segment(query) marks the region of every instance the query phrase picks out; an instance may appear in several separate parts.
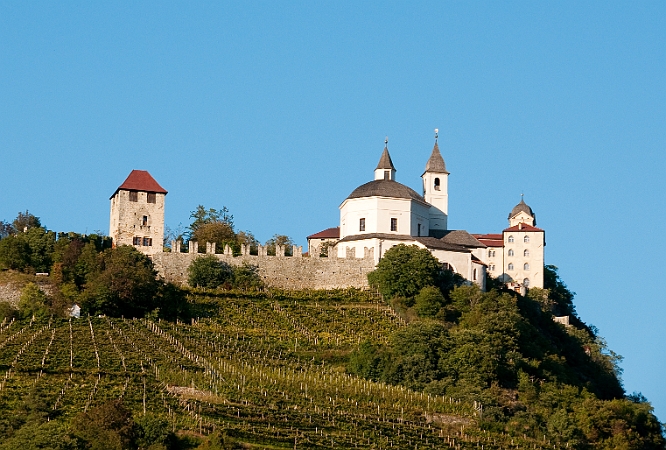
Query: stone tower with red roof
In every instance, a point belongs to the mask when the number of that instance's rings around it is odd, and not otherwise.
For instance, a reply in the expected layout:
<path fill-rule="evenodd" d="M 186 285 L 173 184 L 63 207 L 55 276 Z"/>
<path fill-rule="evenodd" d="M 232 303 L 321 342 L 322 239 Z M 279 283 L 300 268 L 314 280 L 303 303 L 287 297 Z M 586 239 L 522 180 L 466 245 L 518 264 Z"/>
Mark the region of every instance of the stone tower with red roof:
<path fill-rule="evenodd" d="M 132 170 L 128 177 L 116 190 L 110 198 L 111 203 L 110 214 L 110 236 L 112 237 L 114 246 L 125 245 L 131 245 L 147 255 L 163 252 L 165 197 L 167 193 L 147 171 L 137 170 Z"/>

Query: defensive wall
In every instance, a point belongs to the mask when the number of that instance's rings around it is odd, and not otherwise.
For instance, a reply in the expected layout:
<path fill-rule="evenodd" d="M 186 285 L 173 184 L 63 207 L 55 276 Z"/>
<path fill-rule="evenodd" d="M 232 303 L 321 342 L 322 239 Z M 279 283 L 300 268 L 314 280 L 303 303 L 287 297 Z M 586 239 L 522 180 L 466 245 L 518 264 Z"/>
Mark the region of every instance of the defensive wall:
<path fill-rule="evenodd" d="M 173 252 L 155 253 L 151 257 L 158 274 L 167 281 L 182 284 L 187 283 L 187 269 L 196 258 L 208 255 L 214 255 L 220 260 L 234 266 L 246 263 L 258 267 L 258 273 L 267 286 L 286 289 L 331 289 L 352 287 L 363 288 L 368 287 L 367 273 L 375 269 L 374 259 L 372 250 L 366 251 L 362 258 L 357 258 L 352 251 L 344 258 L 337 258 L 334 252 L 329 252 L 332 257 L 318 257 L 319 252 L 315 251 L 313 256 L 302 257 L 302 247 L 293 246 L 292 256 L 285 256 L 285 246 L 276 245 L 276 256 L 268 256 L 267 247 L 259 246 L 257 255 L 250 255 L 249 247 L 241 245 L 241 256 L 233 256 L 231 248 L 226 246 L 222 254 L 216 253 L 215 244 L 206 243 L 206 253 L 199 253 L 198 242 L 190 242 L 187 254 L 180 252 L 180 243 L 176 241 L 171 243 Z"/>

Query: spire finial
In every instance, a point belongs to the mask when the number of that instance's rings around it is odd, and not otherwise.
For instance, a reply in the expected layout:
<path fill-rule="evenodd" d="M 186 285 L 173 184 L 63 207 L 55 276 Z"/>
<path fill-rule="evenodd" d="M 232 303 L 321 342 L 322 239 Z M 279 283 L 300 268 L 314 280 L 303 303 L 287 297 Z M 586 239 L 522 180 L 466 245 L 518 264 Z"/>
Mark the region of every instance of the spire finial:
<path fill-rule="evenodd" d="M 437 143 L 438 137 L 438 128 L 435 128 L 434 133 L 435 131 L 435 140 Z"/>
<path fill-rule="evenodd" d="M 385 139 L 385 147 L 389 146 L 388 145 L 388 136 L 386 136 Z"/>

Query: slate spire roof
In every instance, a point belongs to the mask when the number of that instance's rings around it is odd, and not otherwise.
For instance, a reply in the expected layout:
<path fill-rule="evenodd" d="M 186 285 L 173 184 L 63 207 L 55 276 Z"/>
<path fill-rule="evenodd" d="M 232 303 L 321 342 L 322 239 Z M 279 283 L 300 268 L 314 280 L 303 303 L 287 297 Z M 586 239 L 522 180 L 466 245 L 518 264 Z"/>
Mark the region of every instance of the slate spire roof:
<path fill-rule="evenodd" d="M 383 151 L 379 161 L 378 165 L 375 170 L 380 169 L 385 169 L 396 170 L 393 164 L 386 144 Z"/>
<path fill-rule="evenodd" d="M 450 172 L 447 172 L 444 160 L 441 154 L 436 139 L 431 155 L 426 164 L 425 172 L 430 172 L 443 173 L 447 174 Z"/>
<path fill-rule="evenodd" d="M 150 175 L 148 171 L 140 170 L 132 170 L 128 177 L 126 179 L 116 190 L 113 195 L 114 195 L 120 190 L 140 191 L 167 194 L 166 190 L 160 186 L 158 182 Z"/>

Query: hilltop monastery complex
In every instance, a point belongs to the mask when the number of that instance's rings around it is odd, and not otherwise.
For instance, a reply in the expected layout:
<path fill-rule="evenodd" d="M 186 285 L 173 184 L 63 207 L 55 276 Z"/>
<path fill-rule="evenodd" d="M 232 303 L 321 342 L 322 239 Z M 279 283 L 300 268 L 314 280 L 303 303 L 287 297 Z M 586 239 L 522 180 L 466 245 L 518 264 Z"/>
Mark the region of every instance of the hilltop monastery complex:
<path fill-rule="evenodd" d="M 269 283 L 273 277 L 279 286 L 325 287 L 366 286 L 365 274 L 373 268 L 387 250 L 398 244 L 414 245 L 427 249 L 449 269 L 484 288 L 486 273 L 499 278 L 514 288 L 543 287 L 545 231 L 536 227 L 536 215 L 522 199 L 508 215 L 509 226 L 500 233 L 470 234 L 465 230 L 448 230 L 448 172 L 436 138 L 422 175 L 423 195 L 396 181 L 396 170 L 390 157 L 387 140 L 374 174 L 374 179 L 356 188 L 340 205 L 340 222 L 338 226 L 308 236 L 308 257 L 303 257 L 300 248 L 295 248 L 294 257 L 284 257 L 284 249 L 279 249 L 276 257 L 267 257 L 264 249 L 260 247 L 258 256 L 250 256 L 249 249 L 243 248 L 241 257 L 234 258 L 228 248 L 219 257 L 235 264 L 248 261 L 260 267 Z M 131 245 L 154 259 L 159 272 L 168 279 L 184 281 L 186 267 L 198 254 L 198 244 L 190 244 L 189 253 L 178 253 L 180 242 L 174 254 L 163 253 L 165 197 L 167 193 L 147 171 L 133 170 L 111 197 L 110 234 L 115 245 Z M 209 243 L 206 247 L 206 253 L 217 253 Z M 307 277 L 320 280 L 313 284 Z"/>

